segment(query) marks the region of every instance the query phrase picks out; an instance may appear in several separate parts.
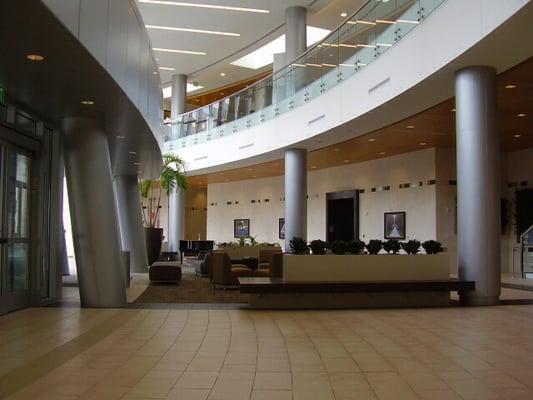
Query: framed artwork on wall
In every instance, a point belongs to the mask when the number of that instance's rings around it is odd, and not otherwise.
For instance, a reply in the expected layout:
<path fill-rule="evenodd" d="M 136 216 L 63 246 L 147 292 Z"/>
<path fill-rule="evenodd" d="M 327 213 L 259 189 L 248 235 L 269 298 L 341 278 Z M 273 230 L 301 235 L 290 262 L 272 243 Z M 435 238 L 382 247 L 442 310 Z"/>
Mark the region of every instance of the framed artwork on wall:
<path fill-rule="evenodd" d="M 389 212 L 384 214 L 384 238 L 387 239 L 402 239 L 402 240 L 406 238 L 406 212 Z"/>
<path fill-rule="evenodd" d="M 234 238 L 238 238 L 249 237 L 250 235 L 250 220 L 248 219 L 235 219 L 234 222 Z"/>
<path fill-rule="evenodd" d="M 279 218 L 278 228 L 279 230 L 279 239 L 285 239 L 285 219 L 283 218 Z"/>

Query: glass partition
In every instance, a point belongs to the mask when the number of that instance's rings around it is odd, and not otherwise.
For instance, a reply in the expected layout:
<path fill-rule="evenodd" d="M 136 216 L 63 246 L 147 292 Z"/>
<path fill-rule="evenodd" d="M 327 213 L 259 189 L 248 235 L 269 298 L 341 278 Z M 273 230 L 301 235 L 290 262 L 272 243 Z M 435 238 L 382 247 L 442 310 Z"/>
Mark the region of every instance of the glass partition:
<path fill-rule="evenodd" d="M 370 0 L 322 41 L 280 70 L 248 87 L 234 94 L 209 105 L 176 117 L 169 121 L 165 141 L 172 142 L 168 149 L 177 149 L 208 141 L 241 131 L 277 117 L 319 96 L 364 68 L 396 44 L 428 17 L 427 16 L 446 0 Z"/>

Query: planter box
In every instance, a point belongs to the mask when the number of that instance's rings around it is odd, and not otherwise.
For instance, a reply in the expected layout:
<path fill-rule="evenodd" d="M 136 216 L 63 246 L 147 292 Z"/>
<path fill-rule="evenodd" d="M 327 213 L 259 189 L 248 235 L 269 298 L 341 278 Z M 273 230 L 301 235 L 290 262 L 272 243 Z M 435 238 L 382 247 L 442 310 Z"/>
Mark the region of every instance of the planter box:
<path fill-rule="evenodd" d="M 222 250 L 227 253 L 231 260 L 239 260 L 247 257 L 251 257 L 258 258 L 259 256 L 259 251 L 265 249 L 270 249 L 274 246 L 226 246 L 224 247 L 218 247 L 218 250 Z"/>
<path fill-rule="evenodd" d="M 287 254 L 283 255 L 283 280 L 289 282 L 319 282 L 366 281 L 405 281 L 450 279 L 448 254 L 442 253 L 434 255 L 421 254 L 417 255 L 297 255 Z"/>

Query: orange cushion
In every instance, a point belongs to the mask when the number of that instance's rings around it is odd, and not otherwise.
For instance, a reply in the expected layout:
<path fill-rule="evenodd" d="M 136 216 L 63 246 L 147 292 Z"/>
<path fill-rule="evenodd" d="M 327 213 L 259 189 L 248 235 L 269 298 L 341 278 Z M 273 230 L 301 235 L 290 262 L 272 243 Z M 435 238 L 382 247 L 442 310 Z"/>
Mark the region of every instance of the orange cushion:
<path fill-rule="evenodd" d="M 250 269 L 245 267 L 232 267 L 231 270 L 232 273 L 239 277 L 249 277 L 253 276 L 253 270 Z"/>

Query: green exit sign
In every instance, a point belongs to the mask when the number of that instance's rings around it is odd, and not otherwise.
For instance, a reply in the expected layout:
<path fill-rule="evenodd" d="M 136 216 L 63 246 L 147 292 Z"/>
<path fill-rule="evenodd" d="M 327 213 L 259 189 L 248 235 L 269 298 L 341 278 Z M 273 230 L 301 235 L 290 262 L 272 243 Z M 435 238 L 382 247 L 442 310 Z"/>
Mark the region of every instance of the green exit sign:
<path fill-rule="evenodd" d="M 5 90 L 4 88 L 0 86 L 0 102 L 1 104 L 5 104 Z"/>

